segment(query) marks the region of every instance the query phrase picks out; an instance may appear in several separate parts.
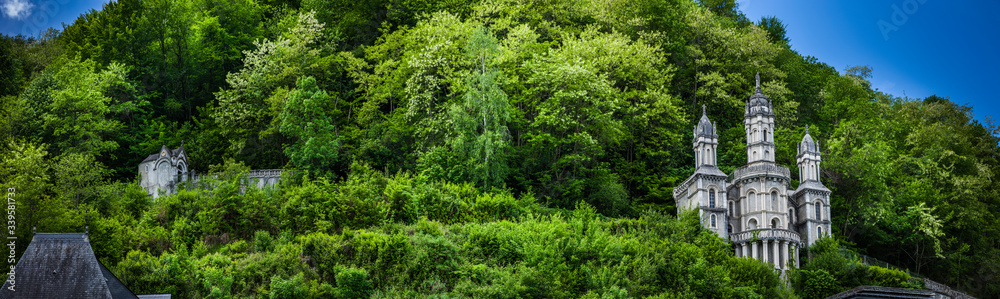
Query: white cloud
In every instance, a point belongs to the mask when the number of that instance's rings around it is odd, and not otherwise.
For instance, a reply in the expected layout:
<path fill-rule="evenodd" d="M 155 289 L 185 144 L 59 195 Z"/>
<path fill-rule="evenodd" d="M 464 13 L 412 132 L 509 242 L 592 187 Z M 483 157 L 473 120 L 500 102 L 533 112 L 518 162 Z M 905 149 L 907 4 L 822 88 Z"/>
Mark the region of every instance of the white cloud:
<path fill-rule="evenodd" d="M 20 20 L 25 18 L 29 16 L 34 5 L 26 0 L 3 0 L 1 7 L 3 12 L 6 17 Z"/>

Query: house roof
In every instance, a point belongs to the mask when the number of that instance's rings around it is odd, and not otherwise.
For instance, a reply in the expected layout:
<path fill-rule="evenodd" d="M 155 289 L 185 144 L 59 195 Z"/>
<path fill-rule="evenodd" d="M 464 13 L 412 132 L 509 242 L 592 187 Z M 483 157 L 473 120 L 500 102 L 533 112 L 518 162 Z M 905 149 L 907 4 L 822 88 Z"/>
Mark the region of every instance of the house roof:
<path fill-rule="evenodd" d="M 0 299 L 13 298 L 138 298 L 130 291 L 109 271 L 97 259 L 89 242 L 88 235 L 84 233 L 37 233 L 33 238 L 15 268 L 14 291 L 9 290 L 12 282 L 8 279 L 0 290 Z"/>
<path fill-rule="evenodd" d="M 850 290 L 827 297 L 827 299 L 869 298 L 890 298 L 909 299 L 934 298 L 935 294 L 933 291 L 927 290 L 908 289 L 888 287 L 872 286 L 860 286 Z"/>

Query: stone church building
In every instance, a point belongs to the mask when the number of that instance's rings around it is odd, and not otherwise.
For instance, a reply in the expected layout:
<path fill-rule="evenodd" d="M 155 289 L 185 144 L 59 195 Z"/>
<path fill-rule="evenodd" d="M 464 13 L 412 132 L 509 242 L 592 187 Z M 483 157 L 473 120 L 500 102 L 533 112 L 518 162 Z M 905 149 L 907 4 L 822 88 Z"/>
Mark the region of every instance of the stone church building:
<path fill-rule="evenodd" d="M 799 169 L 799 186 L 794 190 L 790 188 L 791 180 L 789 169 L 775 162 L 775 146 L 773 134 L 776 128 L 774 110 L 771 102 L 760 90 L 759 73 L 756 78 L 756 90 L 745 106 L 744 121 L 747 149 L 747 164 L 734 170 L 732 174 L 726 175 L 717 166 L 718 137 L 715 126 L 709 119 L 703 107 L 703 114 L 693 133 L 693 145 L 696 169 L 694 174 L 674 189 L 674 198 L 679 210 L 697 209 L 704 226 L 732 244 L 737 256 L 754 258 L 769 263 L 782 270 L 788 269 L 788 262 L 793 259 L 797 263 L 799 249 L 811 245 L 821 236 L 830 234 L 830 191 L 820 182 L 820 169 L 821 155 L 817 142 L 812 139 L 807 130 L 797 150 L 797 162 Z"/>
<path fill-rule="evenodd" d="M 188 172 L 189 161 L 182 142 L 178 148 L 171 149 L 163 145 L 159 152 L 150 155 L 138 165 L 138 171 L 140 175 L 139 185 L 154 198 L 157 198 L 160 192 L 173 193 L 180 182 L 186 181 L 190 176 Z"/>

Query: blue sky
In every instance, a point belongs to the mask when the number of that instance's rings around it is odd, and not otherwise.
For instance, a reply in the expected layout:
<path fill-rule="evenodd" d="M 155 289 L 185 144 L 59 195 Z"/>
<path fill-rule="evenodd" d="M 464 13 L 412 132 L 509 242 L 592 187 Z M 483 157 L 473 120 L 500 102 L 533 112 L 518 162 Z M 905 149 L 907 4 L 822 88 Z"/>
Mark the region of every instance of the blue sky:
<path fill-rule="evenodd" d="M 103 4 L 109 2 L 106 0 L 0 0 L 0 29 L 3 34 L 12 35 L 22 34 L 36 37 L 42 31 L 51 27 L 61 30 L 63 23 L 69 25 L 82 14 L 92 9 L 100 10 Z"/>
<path fill-rule="evenodd" d="M 792 49 L 803 55 L 813 56 L 842 72 L 848 65 L 867 65 L 873 68 L 872 84 L 875 88 L 898 97 L 923 98 L 934 94 L 949 98 L 956 103 L 972 105 L 975 118 L 982 122 L 986 116 L 1000 117 L 1000 24 L 1000 1 L 880 0 L 854 1 L 831 1 L 739 0 L 740 9 L 754 22 L 765 16 L 777 16 L 786 26 Z"/>
<path fill-rule="evenodd" d="M 981 121 L 988 115 L 1000 117 L 1000 21 L 1000 1 L 880 0 L 821 1 L 762 0 L 739 0 L 740 8 L 751 20 L 757 21 L 763 16 L 776 16 L 786 24 L 792 48 L 803 55 L 813 56 L 842 72 L 849 65 L 868 65 L 874 68 L 872 82 L 875 88 L 898 97 L 921 98 L 934 94 L 948 97 L 960 104 L 971 104 L 977 119 Z M 0 0 L 0 30 L 7 35 L 21 34 L 35 35 L 49 26 L 61 29 L 63 23 L 70 24 L 81 14 L 91 9 L 99 9 L 108 0 Z"/>

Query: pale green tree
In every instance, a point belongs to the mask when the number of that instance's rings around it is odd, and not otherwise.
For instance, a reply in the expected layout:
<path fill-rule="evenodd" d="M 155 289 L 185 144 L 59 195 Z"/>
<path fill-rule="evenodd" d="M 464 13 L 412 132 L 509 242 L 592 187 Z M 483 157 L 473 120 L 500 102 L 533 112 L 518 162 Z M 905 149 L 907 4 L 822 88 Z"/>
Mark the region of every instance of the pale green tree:
<path fill-rule="evenodd" d="M 510 106 L 506 95 L 500 87 L 501 74 L 493 66 L 493 61 L 498 51 L 498 43 L 494 36 L 485 28 L 479 26 L 470 36 L 465 47 L 466 57 L 474 62 L 474 68 L 465 79 L 465 90 L 462 103 L 453 106 L 450 112 L 457 130 L 462 133 L 450 140 L 453 148 L 466 153 L 467 164 L 472 170 L 470 180 L 482 183 L 484 188 L 501 185 L 507 171 L 507 167 L 505 154 L 509 149 L 509 135 L 506 125 L 510 118 L 509 113 Z"/>

